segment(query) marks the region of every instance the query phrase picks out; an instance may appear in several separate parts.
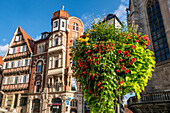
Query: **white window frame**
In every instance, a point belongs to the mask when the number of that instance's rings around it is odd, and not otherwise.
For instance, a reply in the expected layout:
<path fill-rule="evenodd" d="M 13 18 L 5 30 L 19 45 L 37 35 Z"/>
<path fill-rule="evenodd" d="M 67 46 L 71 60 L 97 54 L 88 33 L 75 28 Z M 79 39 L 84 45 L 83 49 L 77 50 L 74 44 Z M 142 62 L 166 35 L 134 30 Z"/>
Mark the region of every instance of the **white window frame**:
<path fill-rule="evenodd" d="M 71 91 L 76 92 L 77 92 L 77 82 L 76 78 L 72 78 L 71 79 Z M 72 86 L 74 83 L 75 86 L 75 90 L 72 90 Z M 75 81 L 72 80 L 74 79 Z"/>

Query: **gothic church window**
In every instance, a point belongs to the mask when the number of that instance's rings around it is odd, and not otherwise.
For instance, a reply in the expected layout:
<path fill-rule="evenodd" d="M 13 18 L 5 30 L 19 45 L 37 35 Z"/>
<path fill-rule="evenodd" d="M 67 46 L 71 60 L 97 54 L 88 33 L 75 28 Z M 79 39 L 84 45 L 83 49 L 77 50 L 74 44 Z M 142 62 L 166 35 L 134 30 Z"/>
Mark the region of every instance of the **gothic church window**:
<path fill-rule="evenodd" d="M 151 33 L 153 44 L 156 60 L 158 62 L 160 62 L 166 60 L 170 58 L 169 48 L 168 47 L 167 39 L 165 31 L 163 22 L 160 8 L 158 0 L 150 0 L 148 1 L 147 10 L 148 16 L 151 32 Z"/>

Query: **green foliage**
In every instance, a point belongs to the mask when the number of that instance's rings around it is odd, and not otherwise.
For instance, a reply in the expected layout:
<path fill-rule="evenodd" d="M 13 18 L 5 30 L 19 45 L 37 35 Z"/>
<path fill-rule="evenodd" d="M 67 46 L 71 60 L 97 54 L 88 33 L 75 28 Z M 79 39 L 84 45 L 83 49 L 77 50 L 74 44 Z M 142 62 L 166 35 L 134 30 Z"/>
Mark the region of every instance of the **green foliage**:
<path fill-rule="evenodd" d="M 133 91 L 137 94 L 138 98 L 140 98 L 140 93 L 144 88 L 147 84 L 148 80 L 151 78 L 153 70 L 155 63 L 153 55 L 153 52 L 146 48 L 150 43 L 149 39 L 146 35 L 141 37 L 140 33 L 138 34 L 130 28 L 127 29 L 124 25 L 121 29 L 116 28 L 112 25 L 107 25 L 101 22 L 97 24 L 93 23 L 91 29 L 87 29 L 83 36 L 76 40 L 76 42 L 73 47 L 71 53 L 73 64 L 73 70 L 76 77 L 83 87 L 84 96 L 90 108 L 93 113 L 114 113 L 117 103 L 118 105 L 118 100 L 121 94 L 121 89 L 123 89 L 122 92 L 125 96 L 125 94 Z"/>

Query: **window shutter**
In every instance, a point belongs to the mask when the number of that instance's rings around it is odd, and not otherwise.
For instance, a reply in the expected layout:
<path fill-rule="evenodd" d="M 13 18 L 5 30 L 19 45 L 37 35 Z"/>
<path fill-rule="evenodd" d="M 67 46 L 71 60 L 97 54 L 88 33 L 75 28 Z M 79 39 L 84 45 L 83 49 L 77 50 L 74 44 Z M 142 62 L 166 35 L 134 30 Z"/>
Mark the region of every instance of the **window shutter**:
<path fill-rule="evenodd" d="M 7 68 L 6 67 L 6 63 L 3 63 L 3 69 Z"/>
<path fill-rule="evenodd" d="M 16 36 L 15 39 L 15 41 L 19 41 L 19 36 Z"/>
<path fill-rule="evenodd" d="M 23 59 L 22 62 L 22 66 L 25 66 L 25 59 Z"/>
<path fill-rule="evenodd" d="M 19 66 L 23 66 L 23 60 L 20 60 L 19 64 L 20 62 Z"/>
<path fill-rule="evenodd" d="M 9 54 L 13 54 L 13 48 L 9 48 Z"/>
<path fill-rule="evenodd" d="M 14 63 L 14 67 L 17 67 L 18 65 L 18 61 L 15 61 Z"/>
<path fill-rule="evenodd" d="M 4 79 L 3 84 L 7 84 L 7 81 L 8 77 L 4 77 Z"/>
<path fill-rule="evenodd" d="M 29 81 L 29 75 L 26 75 L 26 83 L 30 82 Z"/>
<path fill-rule="evenodd" d="M 26 65 L 30 65 L 30 59 L 28 59 L 28 64 Z"/>
<path fill-rule="evenodd" d="M 27 47 L 27 45 L 25 45 L 24 51 L 26 51 Z"/>
<path fill-rule="evenodd" d="M 8 62 L 8 68 L 11 68 L 11 62 Z"/>
<path fill-rule="evenodd" d="M 18 76 L 18 80 L 17 83 L 22 83 L 21 80 L 22 80 L 22 76 Z"/>
<path fill-rule="evenodd" d="M 23 50 L 23 46 L 20 46 L 20 48 L 19 52 L 22 52 Z"/>

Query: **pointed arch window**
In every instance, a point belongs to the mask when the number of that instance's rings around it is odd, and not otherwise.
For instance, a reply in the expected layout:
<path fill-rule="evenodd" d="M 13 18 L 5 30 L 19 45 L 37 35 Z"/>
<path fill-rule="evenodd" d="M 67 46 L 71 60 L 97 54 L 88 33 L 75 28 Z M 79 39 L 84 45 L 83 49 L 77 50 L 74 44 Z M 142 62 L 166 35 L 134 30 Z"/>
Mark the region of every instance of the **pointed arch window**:
<path fill-rule="evenodd" d="M 164 27 L 164 23 L 163 22 L 160 8 L 158 0 L 149 0 L 147 6 L 147 10 L 148 16 L 150 27 L 151 33 L 153 44 L 156 60 L 158 62 L 164 61 L 165 60 L 170 59 L 170 55 L 168 46 L 167 39 Z"/>

